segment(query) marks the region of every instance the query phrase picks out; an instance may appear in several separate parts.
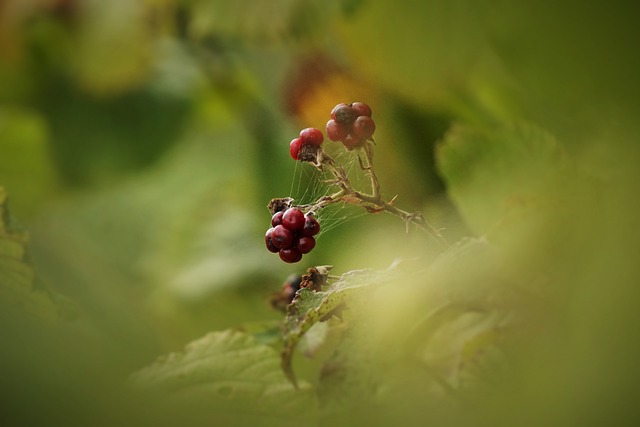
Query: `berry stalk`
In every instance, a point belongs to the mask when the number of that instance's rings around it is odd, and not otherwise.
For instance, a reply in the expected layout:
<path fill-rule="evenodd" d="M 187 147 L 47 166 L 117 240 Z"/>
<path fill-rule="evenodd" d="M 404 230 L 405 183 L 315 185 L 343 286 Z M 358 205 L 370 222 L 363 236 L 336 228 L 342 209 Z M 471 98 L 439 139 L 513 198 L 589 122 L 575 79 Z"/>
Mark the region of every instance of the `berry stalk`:
<path fill-rule="evenodd" d="M 322 172 L 327 172 L 333 177 L 325 182 L 339 189 L 329 196 L 324 196 L 310 204 L 293 206 L 293 199 L 289 198 L 272 199 L 268 206 L 272 214 L 271 228 L 265 233 L 265 245 L 270 252 L 278 253 L 283 262 L 294 263 L 300 261 L 303 255 L 311 251 L 315 246 L 315 236 L 320 230 L 320 225 L 314 217 L 315 213 L 327 206 L 339 202 L 361 207 L 372 213 L 386 212 L 401 217 L 408 229 L 410 222 L 425 231 L 445 249 L 450 246 L 444 237 L 428 223 L 421 213 L 404 211 L 395 205 L 396 196 L 389 201 L 383 200 L 380 184 L 375 171 L 373 157 L 375 123 L 372 118 L 372 110 L 367 104 L 356 102 L 349 104 L 337 104 L 331 112 L 331 119 L 327 122 L 326 129 L 328 140 L 341 142 L 347 151 L 356 151 L 360 168 L 368 175 L 370 184 L 370 193 L 360 192 L 354 188 L 344 168 L 325 152 L 322 146 L 324 139 L 322 132 L 314 128 L 303 129 L 297 138 L 293 139 L 289 145 L 290 155 L 295 160 L 309 163 Z"/>
<path fill-rule="evenodd" d="M 382 198 L 379 181 L 376 174 L 373 162 L 373 140 L 369 138 L 361 148 L 365 153 L 366 164 L 359 155 L 360 168 L 367 172 L 370 178 L 371 193 L 369 194 L 358 191 L 353 188 L 349 179 L 343 168 L 335 163 L 331 157 L 324 152 L 320 163 L 313 165 L 320 170 L 327 169 L 336 179 L 328 181 L 331 184 L 340 187 L 339 191 L 331 195 L 322 197 L 313 204 L 301 206 L 302 210 L 315 211 L 333 203 L 342 202 L 361 207 L 372 213 L 386 212 L 401 217 L 406 224 L 412 223 L 427 232 L 440 244 L 447 249 L 450 245 L 434 226 L 431 226 L 420 212 L 407 212 L 394 205 L 397 195 L 388 202 Z"/>

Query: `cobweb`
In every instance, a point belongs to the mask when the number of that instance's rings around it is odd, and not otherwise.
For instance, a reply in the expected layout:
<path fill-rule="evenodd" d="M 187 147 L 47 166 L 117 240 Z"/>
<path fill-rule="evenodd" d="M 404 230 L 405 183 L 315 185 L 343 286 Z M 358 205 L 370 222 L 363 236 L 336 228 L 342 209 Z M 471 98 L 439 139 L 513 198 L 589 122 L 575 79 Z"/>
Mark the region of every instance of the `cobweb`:
<path fill-rule="evenodd" d="M 295 162 L 295 167 L 293 171 L 289 197 L 294 199 L 293 205 L 301 205 L 312 204 L 324 196 L 328 196 L 338 191 L 339 187 L 331 182 L 335 179 L 329 172 L 321 171 L 310 164 L 303 162 Z M 337 202 L 313 212 L 315 217 L 321 225 L 321 230 L 316 239 L 342 225 L 367 213 L 364 209 L 341 202 Z M 360 168 L 356 151 L 350 152 L 341 149 L 331 151 L 330 154 L 336 162 L 344 167 L 354 188 L 368 192 L 369 181 L 367 176 Z"/>

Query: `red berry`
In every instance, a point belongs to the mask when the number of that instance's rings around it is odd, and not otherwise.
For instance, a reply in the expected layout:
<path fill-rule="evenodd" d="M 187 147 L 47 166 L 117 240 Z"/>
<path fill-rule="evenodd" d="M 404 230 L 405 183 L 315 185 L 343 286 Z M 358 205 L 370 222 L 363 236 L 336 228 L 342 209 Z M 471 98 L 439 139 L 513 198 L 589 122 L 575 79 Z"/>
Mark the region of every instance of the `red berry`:
<path fill-rule="evenodd" d="M 282 211 L 278 211 L 272 216 L 271 223 L 272 227 L 282 224 L 282 217 L 284 212 Z"/>
<path fill-rule="evenodd" d="M 282 225 L 291 231 L 295 232 L 303 229 L 305 223 L 305 219 L 304 215 L 300 209 L 294 208 L 288 208 L 284 213 L 282 219 Z"/>
<path fill-rule="evenodd" d="M 305 128 L 300 133 L 300 138 L 302 141 L 302 145 L 313 145 L 318 146 L 322 144 L 324 137 L 321 131 L 315 128 Z"/>
<path fill-rule="evenodd" d="M 328 139 L 332 141 L 340 141 L 344 139 L 349 133 L 349 129 L 343 125 L 332 119 L 327 122 L 326 127 L 326 131 Z"/>
<path fill-rule="evenodd" d="M 318 234 L 320 230 L 320 225 L 316 219 L 312 216 L 311 215 L 307 215 L 305 219 L 305 221 L 304 226 L 302 231 L 305 236 L 313 236 Z"/>
<path fill-rule="evenodd" d="M 358 113 L 351 107 L 345 104 L 340 104 L 336 106 L 332 112 L 332 118 L 337 122 L 341 124 L 349 125 L 353 123 L 358 116 Z"/>
<path fill-rule="evenodd" d="M 290 248 L 293 243 L 294 239 L 294 233 L 283 225 L 277 225 L 273 230 L 271 234 L 271 240 L 274 246 L 280 249 Z"/>
<path fill-rule="evenodd" d="M 358 116 L 364 116 L 371 117 L 372 113 L 372 111 L 370 107 L 366 104 L 361 102 L 352 102 L 351 107 L 357 112 Z"/>
<path fill-rule="evenodd" d="M 273 243 L 272 239 L 272 235 L 274 228 L 271 228 L 266 232 L 265 237 L 265 244 L 268 250 L 273 253 L 279 252 L 280 249 L 276 247 Z"/>
<path fill-rule="evenodd" d="M 351 150 L 360 147 L 364 144 L 365 140 L 351 134 L 349 134 L 346 138 L 342 140 L 343 143 L 345 147 L 349 150 Z"/>
<path fill-rule="evenodd" d="M 303 236 L 299 238 L 295 244 L 295 248 L 296 248 L 303 254 L 305 254 L 309 252 L 315 247 L 316 243 L 315 238 L 311 236 Z"/>
<path fill-rule="evenodd" d="M 296 138 L 291 141 L 290 146 L 290 153 L 291 157 L 295 160 L 299 160 L 299 153 L 300 149 L 302 146 L 302 142 L 301 138 Z"/>
<path fill-rule="evenodd" d="M 345 107 L 349 107 L 350 106 L 344 103 L 339 103 L 333 108 L 330 114 L 331 118 L 335 120 L 336 118 L 336 111 L 341 108 Z"/>
<path fill-rule="evenodd" d="M 367 116 L 359 116 L 355 121 L 353 125 L 353 131 L 356 136 L 361 139 L 365 139 L 370 138 L 373 134 L 375 130 L 375 125 L 374 120 Z"/>
<path fill-rule="evenodd" d="M 279 255 L 282 260 L 288 263 L 295 263 L 301 260 L 302 258 L 302 254 L 298 249 L 294 248 L 289 248 L 285 249 L 282 249 L 279 251 Z"/>

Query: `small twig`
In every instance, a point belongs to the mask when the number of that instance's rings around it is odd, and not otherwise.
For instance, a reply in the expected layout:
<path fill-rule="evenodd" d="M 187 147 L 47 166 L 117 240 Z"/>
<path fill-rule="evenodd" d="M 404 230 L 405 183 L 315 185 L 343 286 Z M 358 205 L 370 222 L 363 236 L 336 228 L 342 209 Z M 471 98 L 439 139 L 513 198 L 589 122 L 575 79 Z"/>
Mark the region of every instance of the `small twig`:
<path fill-rule="evenodd" d="M 373 165 L 373 140 L 366 142 L 364 148 L 365 153 L 367 158 L 367 171 L 370 177 L 371 183 L 372 192 L 372 196 L 377 199 L 380 199 L 380 185 L 375 172 Z"/>
<path fill-rule="evenodd" d="M 394 196 L 388 203 L 381 197 L 380 185 L 373 164 L 373 147 L 374 141 L 371 139 L 366 141 L 362 149 L 365 155 L 366 163 L 359 154 L 358 159 L 362 170 L 366 171 L 370 178 L 371 193 L 367 194 L 355 190 L 352 185 L 343 166 L 337 165 L 332 157 L 320 149 L 317 154 L 316 162 L 309 162 L 321 171 L 328 171 L 335 179 L 324 180 L 331 185 L 338 186 L 339 190 L 331 195 L 321 197 L 314 203 L 298 206 L 302 210 L 308 212 L 314 212 L 334 203 L 341 202 L 362 207 L 372 213 L 387 212 L 402 218 L 406 224 L 412 223 L 428 233 L 445 249 L 450 248 L 449 244 L 439 231 L 428 223 L 420 212 L 411 213 L 398 208 L 394 203 L 398 196 Z"/>

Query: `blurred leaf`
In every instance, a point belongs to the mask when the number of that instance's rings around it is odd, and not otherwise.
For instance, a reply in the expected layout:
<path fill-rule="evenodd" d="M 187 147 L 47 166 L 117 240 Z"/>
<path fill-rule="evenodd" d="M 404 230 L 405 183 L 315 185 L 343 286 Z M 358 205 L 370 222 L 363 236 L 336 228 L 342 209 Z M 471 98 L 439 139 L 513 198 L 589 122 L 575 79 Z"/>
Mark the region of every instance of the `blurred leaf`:
<path fill-rule="evenodd" d="M 144 2 L 117 0 L 106 2 L 95 0 L 83 1 L 80 14 L 76 51 L 73 60 L 80 84 L 92 92 L 103 93 L 117 93 L 134 87 L 145 78 L 151 64 L 152 56 L 151 26 L 148 24 Z"/>
<path fill-rule="evenodd" d="M 0 182 L 12 194 L 18 195 L 13 202 L 13 209 L 22 218 L 33 215 L 34 211 L 50 198 L 58 186 L 58 177 L 56 172 L 43 118 L 37 114 L 23 109 L 0 108 L 0 149 L 3 154 L 0 158 Z"/>
<path fill-rule="evenodd" d="M 59 319 L 59 309 L 48 293 L 43 289 L 36 289 L 36 274 L 27 259 L 26 249 L 28 242 L 28 235 L 23 232 L 18 232 L 11 229 L 7 204 L 7 192 L 0 186 L 0 304 L 3 318 L 7 316 L 7 312 L 31 317 L 45 322 Z"/>
<path fill-rule="evenodd" d="M 152 340 L 159 338 L 177 345 L 213 329 L 222 329 L 246 322 L 273 318 L 278 315 L 264 303 L 274 279 L 287 273 L 284 263 L 274 261 L 269 252 L 264 249 L 263 232 L 255 206 L 267 212 L 264 202 L 257 200 L 252 147 L 247 133 L 237 122 L 221 123 L 209 117 L 206 123 L 196 127 L 155 165 L 144 172 L 130 175 L 99 191 L 77 194 L 49 211 L 34 231 L 39 237 L 33 250 L 42 272 L 68 295 L 86 306 L 89 316 L 116 335 L 122 344 L 128 336 L 133 341 L 126 345 L 147 351 L 152 347 L 137 334 Z"/>
<path fill-rule="evenodd" d="M 433 0 L 428 2 L 413 0 L 400 3 L 389 1 L 368 1 L 337 25 L 338 43 L 344 49 L 361 76 L 419 105 L 453 113 L 460 118 L 476 123 L 515 120 L 527 117 L 564 138 L 578 134 L 588 136 L 598 125 L 611 126 L 610 120 L 621 120 L 631 125 L 638 112 L 638 88 L 634 77 L 640 70 L 638 56 L 628 54 L 636 49 L 635 42 L 639 37 L 638 13 L 628 1 L 609 2 L 597 1 L 585 5 L 577 0 L 561 2 L 540 2 L 516 1 L 504 2 L 457 0 L 449 1 Z"/>
<path fill-rule="evenodd" d="M 274 0 L 267 2 L 259 0 L 243 0 L 231 2 L 216 0 L 212 1 L 204 0 L 191 1 L 190 10 L 192 17 L 189 30 L 190 35 L 198 39 L 206 37 L 223 38 L 229 41 L 243 43 L 256 43 L 261 44 L 286 40 L 296 40 L 303 36 L 307 36 L 321 29 L 327 24 L 322 21 L 336 11 L 339 2 L 326 2 L 315 0 Z"/>
<path fill-rule="evenodd" d="M 288 306 L 284 332 L 284 346 L 282 354 L 282 367 L 288 378 L 296 385 L 297 381 L 292 366 L 292 359 L 295 351 L 300 341 L 311 328 L 321 322 L 329 320 L 333 317 L 342 317 L 342 312 L 364 301 L 363 295 L 370 291 L 371 286 L 387 280 L 387 275 L 383 272 L 376 272 L 363 270 L 344 273 L 329 286 L 326 291 L 318 291 L 307 288 L 303 288 L 298 291 L 292 303 Z M 325 267 L 317 267 L 309 270 L 321 270 L 326 277 Z M 317 341 L 313 346 L 318 346 Z"/>
<path fill-rule="evenodd" d="M 462 0 L 425 2 L 416 0 L 400 3 L 385 1 L 364 1 L 355 14 L 350 14 L 337 27 L 340 45 L 347 49 L 350 58 L 362 76 L 420 105 L 452 110 L 475 119 L 481 108 L 471 111 L 469 104 L 476 102 L 496 115 L 510 117 L 514 113 L 506 109 L 497 89 L 510 83 L 493 56 L 483 30 L 482 23 L 478 16 L 482 16 L 482 7 L 475 3 Z M 492 76 L 491 85 L 486 84 L 487 75 Z"/>
<path fill-rule="evenodd" d="M 547 209 L 558 201 L 554 198 L 559 187 L 567 184 L 562 180 L 567 165 L 561 148 L 552 136 L 540 129 L 530 125 L 520 125 L 489 130 L 460 125 L 455 127 L 447 134 L 437 150 L 438 167 L 446 180 L 449 194 L 457 205 L 464 219 L 474 232 L 481 234 L 497 231 L 500 227 L 510 227 L 509 221 L 538 221 L 541 208 Z"/>
<path fill-rule="evenodd" d="M 225 425 L 246 425 L 251 421 L 260 425 L 292 425 L 304 419 L 312 419 L 315 409 L 314 399 L 306 386 L 301 389 L 295 389 L 282 373 L 277 353 L 271 347 L 261 344 L 253 337 L 237 331 L 229 330 L 211 333 L 188 344 L 183 353 L 172 353 L 159 359 L 151 365 L 135 373 L 131 380 L 137 388 L 150 391 L 159 397 L 158 406 L 183 407 L 189 411 L 193 410 L 199 413 L 198 418 L 229 422 Z"/>
<path fill-rule="evenodd" d="M 516 278 L 507 266 L 508 260 L 501 251 L 483 239 L 468 239 L 458 243 L 431 263 L 421 257 L 402 261 L 378 277 L 370 275 L 370 281 L 380 286 L 368 286 L 359 303 L 350 305 L 348 327 L 335 353 L 324 365 L 319 384 L 322 403 L 349 413 L 352 404 L 366 412 L 372 400 L 383 407 L 391 403 L 400 405 L 403 399 L 434 409 L 478 392 L 499 379 L 508 366 L 504 347 L 514 336 L 523 332 L 518 326 L 529 321 L 529 313 L 521 305 L 526 298 L 533 307 L 539 305 L 529 278 Z"/>
<path fill-rule="evenodd" d="M 53 77 L 48 83 L 46 90 L 42 94 L 43 117 L 47 120 L 51 135 L 51 149 L 60 174 L 70 186 L 84 186 L 104 183 L 123 173 L 146 167 L 159 159 L 167 149 L 178 141 L 183 131 L 192 102 L 182 94 L 163 92 L 165 88 L 151 85 L 116 97 L 97 98 L 73 86 L 73 82 Z"/>

